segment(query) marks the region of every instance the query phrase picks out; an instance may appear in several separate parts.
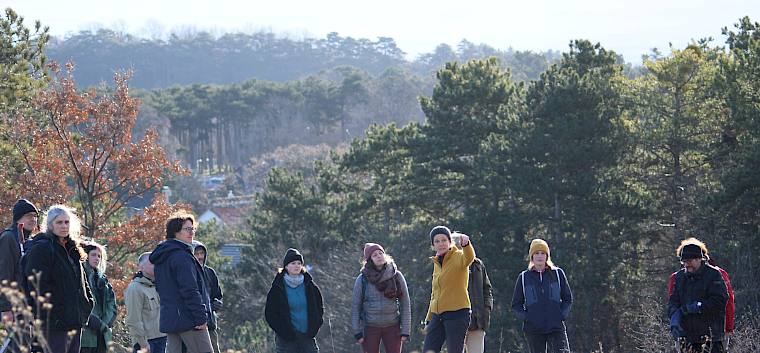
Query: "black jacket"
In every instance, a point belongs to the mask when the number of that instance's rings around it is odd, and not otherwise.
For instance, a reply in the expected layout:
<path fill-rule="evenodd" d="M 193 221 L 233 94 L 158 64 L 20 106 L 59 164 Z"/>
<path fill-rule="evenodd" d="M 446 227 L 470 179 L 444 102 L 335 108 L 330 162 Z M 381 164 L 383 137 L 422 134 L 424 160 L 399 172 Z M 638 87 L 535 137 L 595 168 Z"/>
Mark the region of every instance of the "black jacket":
<path fill-rule="evenodd" d="M 28 242 L 26 255 L 22 261 L 24 277 L 39 274 L 39 280 L 32 281 L 27 283 L 27 288 L 42 294 L 50 293 L 49 303 L 53 305 L 49 311 L 41 308 L 38 310 L 35 298 L 28 297 L 37 317 L 45 322 L 43 327 L 48 327 L 53 330 L 65 330 L 80 329 L 86 324 L 94 303 L 82 263 L 85 259 L 81 253 L 78 244 L 70 240 L 63 246 L 57 241 L 57 237 L 51 233 L 40 233 Z"/>
<path fill-rule="evenodd" d="M 210 329 L 212 330 L 217 328 L 217 322 L 218 320 L 216 312 L 221 310 L 223 307 L 223 293 L 219 283 L 218 277 L 214 269 L 206 265 L 208 261 L 209 253 L 207 247 L 202 243 L 198 241 L 194 241 L 193 244 L 195 247 L 193 251 L 201 246 L 206 254 L 206 255 L 202 264 L 206 279 L 207 288 L 210 298 L 212 314 L 208 323 Z"/>
<path fill-rule="evenodd" d="M 16 224 L 4 230 L 0 234 L 0 282 L 4 281 L 21 283 L 21 274 L 22 270 L 18 267 L 21 256 L 21 249 L 18 235 L 17 225 Z M 0 311 L 12 311 L 12 304 L 0 294 Z M 24 231 L 26 238 L 31 234 L 28 231 Z"/>
<path fill-rule="evenodd" d="M 175 239 L 167 239 L 158 245 L 149 258 L 151 262 L 155 264 L 155 279 L 156 289 L 160 298 L 160 331 L 164 333 L 178 333 L 188 331 L 197 326 L 209 323 L 211 316 L 211 307 L 209 295 L 207 289 L 205 273 L 201 265 L 194 256 L 190 246 Z"/>
<path fill-rule="evenodd" d="M 683 269 L 676 273 L 674 289 L 669 299 L 668 308 L 669 317 L 678 310 L 683 310 L 681 326 L 688 342 L 701 342 L 703 336 L 710 336 L 713 341 L 723 341 L 725 325 L 725 309 L 728 296 L 726 286 L 718 269 L 702 261 L 700 268 L 694 273 L 690 273 Z M 683 309 L 685 305 L 701 301 L 701 313 L 687 314 Z"/>
<path fill-rule="evenodd" d="M 284 275 L 285 271 L 284 269 L 276 275 L 267 296 L 265 311 L 265 318 L 270 327 L 282 338 L 287 341 L 295 341 L 298 337 L 295 330 L 292 325 L 290 317 L 290 311 L 285 290 Z M 308 327 L 306 335 L 311 338 L 315 337 L 323 323 L 323 316 L 324 310 L 322 296 L 320 290 L 308 272 L 303 272 L 304 276 L 304 287 L 306 292 L 308 323 Z"/>
<path fill-rule="evenodd" d="M 470 266 L 469 273 L 468 291 L 471 304 L 471 316 L 469 330 L 474 330 L 479 329 L 487 331 L 490 325 L 490 317 L 493 305 L 492 287 L 485 267 L 482 261 L 477 257 Z"/>

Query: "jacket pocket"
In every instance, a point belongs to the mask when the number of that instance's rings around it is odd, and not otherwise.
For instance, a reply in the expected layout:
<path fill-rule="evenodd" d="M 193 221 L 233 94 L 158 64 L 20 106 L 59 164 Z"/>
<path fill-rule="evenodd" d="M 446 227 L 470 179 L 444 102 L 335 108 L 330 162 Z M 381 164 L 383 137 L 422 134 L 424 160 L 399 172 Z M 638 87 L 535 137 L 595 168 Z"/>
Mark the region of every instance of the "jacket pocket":
<path fill-rule="evenodd" d="M 538 302 L 538 297 L 537 295 L 535 286 L 526 284 L 525 287 L 525 306 L 527 307 L 532 305 Z"/>
<path fill-rule="evenodd" d="M 552 282 L 551 285 L 551 292 L 550 299 L 553 301 L 558 303 L 561 302 L 561 291 L 559 282 Z"/>

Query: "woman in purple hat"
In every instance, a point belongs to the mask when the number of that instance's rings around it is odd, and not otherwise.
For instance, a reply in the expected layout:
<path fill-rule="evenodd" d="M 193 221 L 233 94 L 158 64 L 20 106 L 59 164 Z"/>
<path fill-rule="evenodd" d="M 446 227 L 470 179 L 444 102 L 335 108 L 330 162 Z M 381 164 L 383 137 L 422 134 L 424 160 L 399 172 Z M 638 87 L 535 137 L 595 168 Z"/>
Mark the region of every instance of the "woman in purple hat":
<path fill-rule="evenodd" d="M 364 353 L 379 353 L 381 341 L 387 353 L 400 353 L 403 342 L 407 340 L 410 334 L 411 324 L 411 308 L 408 289 L 404 276 L 397 268 L 391 256 L 387 254 L 381 245 L 373 243 L 367 243 L 364 247 L 364 259 L 361 271 L 354 284 L 352 306 L 352 325 L 357 342 L 362 345 Z"/>

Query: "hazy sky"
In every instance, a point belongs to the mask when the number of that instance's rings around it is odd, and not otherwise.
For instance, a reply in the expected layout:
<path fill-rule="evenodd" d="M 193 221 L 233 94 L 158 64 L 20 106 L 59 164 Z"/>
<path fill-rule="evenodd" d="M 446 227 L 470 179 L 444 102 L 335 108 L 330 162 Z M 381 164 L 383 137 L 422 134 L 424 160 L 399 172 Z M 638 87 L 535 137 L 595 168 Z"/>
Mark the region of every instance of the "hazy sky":
<path fill-rule="evenodd" d="M 411 59 L 418 54 L 431 51 L 440 43 L 455 45 L 462 39 L 503 49 L 511 47 L 515 49 L 541 51 L 551 49 L 565 51 L 570 40 L 577 38 L 589 39 L 624 55 L 626 61 L 640 63 L 640 56 L 656 46 L 666 52 L 669 42 L 680 48 L 693 39 L 712 37 L 722 44 L 721 27 L 730 27 L 746 14 L 754 21 L 760 21 L 760 0 L 643 0 L 631 1 L 609 0 L 527 0 L 519 1 L 497 0 L 426 1 L 416 0 L 384 0 L 378 1 L 342 0 L 31 0 L 0 0 L 0 8 L 11 7 L 29 21 L 38 20 L 49 26 L 55 36 L 104 26 L 146 36 L 189 25 L 216 31 L 240 30 L 245 31 L 266 30 L 296 38 L 309 37 L 323 37 L 330 32 L 337 32 L 341 35 L 374 39 L 380 36 L 392 37 Z"/>

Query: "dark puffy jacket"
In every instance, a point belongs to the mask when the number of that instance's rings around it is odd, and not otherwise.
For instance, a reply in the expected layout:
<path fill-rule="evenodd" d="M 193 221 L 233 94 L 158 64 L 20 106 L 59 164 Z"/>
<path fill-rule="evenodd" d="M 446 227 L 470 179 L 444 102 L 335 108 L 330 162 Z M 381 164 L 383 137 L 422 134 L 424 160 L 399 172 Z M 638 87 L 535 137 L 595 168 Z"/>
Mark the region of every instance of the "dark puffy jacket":
<path fill-rule="evenodd" d="M 34 297 L 29 299 L 37 317 L 45 321 L 44 325 L 53 330 L 65 330 L 80 329 L 86 324 L 93 307 L 94 301 L 86 278 L 82 262 L 84 260 L 79 247 L 74 241 L 68 240 L 64 248 L 58 241 L 56 236 L 50 233 L 40 233 L 27 243 L 27 253 L 22 261 L 23 269 L 23 275 L 27 277 L 39 274 L 39 280 L 35 280 L 28 283 L 27 288 L 42 294 L 50 293 L 49 303 L 53 304 L 49 312 L 43 309 L 38 312 Z"/>
<path fill-rule="evenodd" d="M 159 244 L 149 257 L 150 261 L 155 265 L 155 279 L 156 289 L 160 298 L 160 331 L 164 333 L 178 333 L 188 331 L 199 325 L 207 324 L 211 316 L 211 306 L 205 278 L 205 273 L 201 265 L 194 257 L 190 246 L 176 239 L 168 239 Z"/>
<path fill-rule="evenodd" d="M 471 317 L 469 330 L 474 330 L 478 329 L 487 331 L 490 325 L 490 317 L 493 305 L 492 287 L 485 267 L 482 261 L 477 257 L 470 266 L 469 280 L 468 287 L 468 292 L 471 304 Z"/>
<path fill-rule="evenodd" d="M 297 339 L 296 332 L 292 325 L 290 317 L 290 310 L 285 290 L 284 277 L 284 269 L 275 276 L 267 297 L 265 311 L 265 317 L 267 322 L 277 335 L 287 341 L 293 341 Z M 319 289 L 308 272 L 303 272 L 304 276 L 304 287 L 306 292 L 308 323 L 308 327 L 306 335 L 311 338 L 316 336 L 323 323 L 323 316 L 324 310 L 322 296 Z"/>
<path fill-rule="evenodd" d="M 674 288 L 668 302 L 668 313 L 671 317 L 677 310 L 681 310 L 686 305 L 697 302 L 701 302 L 701 312 L 688 314 L 684 312 L 680 323 L 686 338 L 690 342 L 701 342 L 703 336 L 710 336 L 713 341 L 723 341 L 725 326 L 725 309 L 728 296 L 726 287 L 719 270 L 703 262 L 699 269 L 694 273 L 690 273 L 683 269 L 676 274 Z"/>
<path fill-rule="evenodd" d="M 21 248 L 19 242 L 19 236 L 16 223 L 14 225 L 4 230 L 0 234 L 0 282 L 4 281 L 21 283 L 21 274 L 22 270 L 19 267 L 19 261 L 21 257 Z M 13 305 L 0 294 L 0 311 L 11 311 Z M 28 239 L 29 231 L 24 231 Z"/>
<path fill-rule="evenodd" d="M 569 314 L 572 303 L 572 293 L 563 270 L 559 268 L 547 269 L 542 273 L 532 270 L 525 270 L 518 276 L 513 295 L 512 304 L 512 309 L 523 322 L 523 330 L 528 333 L 537 334 L 544 334 L 563 331 L 566 329 L 564 322 Z"/>

